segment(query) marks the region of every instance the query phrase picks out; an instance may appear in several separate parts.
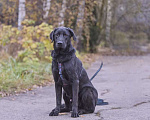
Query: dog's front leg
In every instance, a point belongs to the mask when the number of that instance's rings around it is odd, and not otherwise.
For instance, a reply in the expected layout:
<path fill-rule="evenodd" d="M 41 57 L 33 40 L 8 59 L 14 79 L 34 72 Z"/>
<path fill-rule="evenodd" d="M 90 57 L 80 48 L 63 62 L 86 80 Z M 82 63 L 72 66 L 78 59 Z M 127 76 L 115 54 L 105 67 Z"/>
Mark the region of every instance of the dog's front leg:
<path fill-rule="evenodd" d="M 52 112 L 48 115 L 51 116 L 58 116 L 60 112 L 61 101 L 62 97 L 62 86 L 56 83 L 55 84 L 56 98 L 56 108 L 52 110 Z"/>
<path fill-rule="evenodd" d="M 79 85 L 79 80 L 74 80 L 73 82 L 72 89 L 73 97 L 72 101 L 73 99 L 72 104 L 72 112 L 71 117 L 79 117 L 78 110 L 78 99 Z"/>

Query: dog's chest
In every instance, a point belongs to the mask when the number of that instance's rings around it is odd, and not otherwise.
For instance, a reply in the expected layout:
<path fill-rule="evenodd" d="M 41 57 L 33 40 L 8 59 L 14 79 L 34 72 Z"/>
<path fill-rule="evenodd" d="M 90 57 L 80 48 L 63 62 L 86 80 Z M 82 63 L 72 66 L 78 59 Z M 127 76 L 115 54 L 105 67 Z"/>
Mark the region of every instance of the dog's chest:
<path fill-rule="evenodd" d="M 59 76 L 59 81 L 61 82 L 63 86 L 66 86 L 71 85 L 71 81 L 69 79 L 67 72 L 68 72 L 64 65 L 60 63 L 58 63 L 58 69 L 57 67 Z"/>
<path fill-rule="evenodd" d="M 68 69 L 65 69 L 65 66 L 61 64 L 58 64 L 59 76 L 59 81 L 62 85 L 63 88 L 67 95 L 71 97 L 72 95 L 72 90 L 71 92 L 72 88 L 72 83 L 69 79 L 68 74 L 67 76 L 67 71 L 66 70 Z"/>

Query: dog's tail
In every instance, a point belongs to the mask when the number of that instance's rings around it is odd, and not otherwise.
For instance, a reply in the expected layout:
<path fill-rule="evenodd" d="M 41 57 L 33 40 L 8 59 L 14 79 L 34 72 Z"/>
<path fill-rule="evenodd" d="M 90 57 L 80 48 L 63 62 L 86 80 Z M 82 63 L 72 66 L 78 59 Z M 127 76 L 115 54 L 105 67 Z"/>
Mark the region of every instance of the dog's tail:
<path fill-rule="evenodd" d="M 99 69 L 97 71 L 91 78 L 90 81 L 94 80 L 93 79 L 98 73 L 101 69 L 103 65 L 103 62 L 102 62 Z"/>

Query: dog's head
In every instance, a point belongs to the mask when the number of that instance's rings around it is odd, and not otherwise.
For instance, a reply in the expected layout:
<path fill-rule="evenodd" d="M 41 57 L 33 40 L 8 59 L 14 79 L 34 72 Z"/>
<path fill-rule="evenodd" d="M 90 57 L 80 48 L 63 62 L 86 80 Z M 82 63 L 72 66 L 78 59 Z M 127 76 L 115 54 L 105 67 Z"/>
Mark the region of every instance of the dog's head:
<path fill-rule="evenodd" d="M 54 49 L 62 49 L 62 50 L 66 49 L 67 45 L 70 44 L 71 44 L 71 37 L 73 37 L 73 38 L 76 42 L 76 36 L 72 29 L 65 27 L 57 27 L 59 28 L 55 28 L 50 34 L 50 38 L 52 41 L 53 42 L 54 40 Z"/>

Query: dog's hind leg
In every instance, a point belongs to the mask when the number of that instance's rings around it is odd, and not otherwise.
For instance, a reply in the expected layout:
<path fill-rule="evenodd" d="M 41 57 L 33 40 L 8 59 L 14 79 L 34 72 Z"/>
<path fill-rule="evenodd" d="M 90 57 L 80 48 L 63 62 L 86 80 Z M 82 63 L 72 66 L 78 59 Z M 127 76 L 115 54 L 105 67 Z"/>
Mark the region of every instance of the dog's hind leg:
<path fill-rule="evenodd" d="M 60 112 L 70 112 L 71 110 L 71 103 L 70 99 L 64 91 L 63 93 L 63 97 L 65 104 L 62 104 L 61 107 Z"/>
<path fill-rule="evenodd" d="M 79 95 L 79 110 L 78 110 L 80 115 L 83 114 L 93 113 L 94 112 L 97 101 L 98 96 L 97 91 L 93 88 L 88 87 L 86 88 L 87 87 L 83 88 Z"/>

